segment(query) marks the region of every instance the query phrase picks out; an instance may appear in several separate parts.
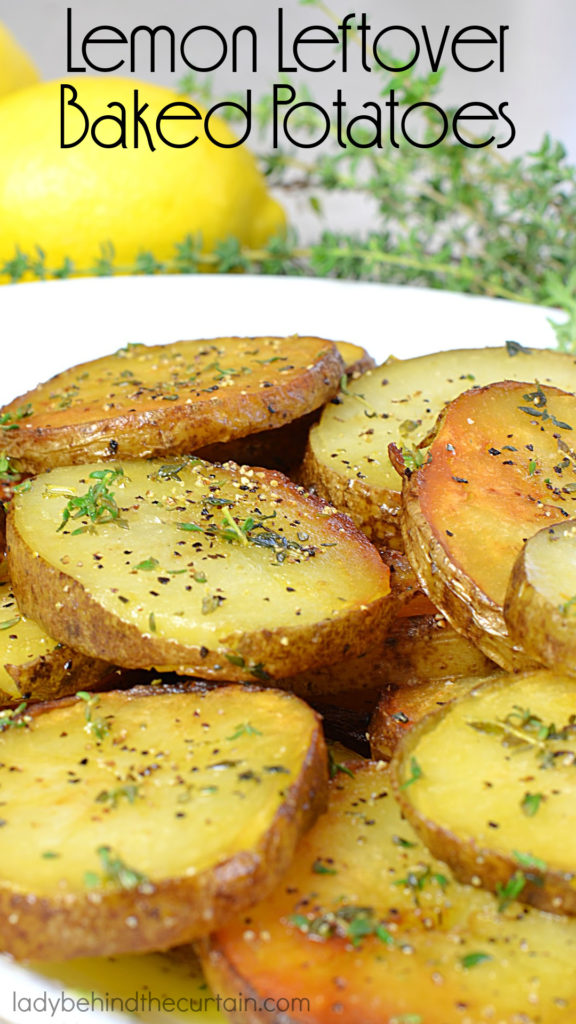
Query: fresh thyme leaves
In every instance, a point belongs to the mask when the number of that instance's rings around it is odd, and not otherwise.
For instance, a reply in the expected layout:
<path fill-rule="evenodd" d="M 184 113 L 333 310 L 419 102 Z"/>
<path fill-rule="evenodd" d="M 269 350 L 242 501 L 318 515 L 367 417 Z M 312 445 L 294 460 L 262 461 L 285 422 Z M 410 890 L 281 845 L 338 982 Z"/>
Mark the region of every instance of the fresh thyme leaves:
<path fill-rule="evenodd" d="M 100 705 L 100 699 L 97 695 L 84 691 L 77 691 L 76 697 L 85 702 L 85 731 L 94 736 L 100 743 L 110 731 L 110 726 L 103 718 L 95 717 L 94 712 Z"/>
<path fill-rule="evenodd" d="M 354 779 L 354 772 L 350 767 L 343 763 L 338 761 L 334 755 L 333 751 L 329 747 L 328 752 L 328 757 L 329 777 L 332 779 L 336 777 L 339 773 L 345 774 Z"/>
<path fill-rule="evenodd" d="M 262 732 L 248 723 L 242 723 L 237 726 L 234 733 L 230 736 L 226 738 L 229 740 L 235 740 L 243 736 L 261 736 Z"/>
<path fill-rule="evenodd" d="M 313 873 L 321 875 L 334 875 L 338 874 L 337 870 L 329 865 L 325 863 L 319 858 L 313 862 L 312 869 Z"/>
<path fill-rule="evenodd" d="M 14 627 L 21 621 L 21 617 L 22 616 L 18 615 L 7 620 L 0 621 L 0 630 L 6 630 Z"/>
<path fill-rule="evenodd" d="M 558 610 L 562 615 L 567 616 L 572 610 L 576 604 L 576 595 L 573 596 L 563 603 L 558 606 Z"/>
<path fill-rule="evenodd" d="M 411 471 L 421 468 L 424 464 L 425 456 L 423 450 L 413 446 L 409 447 L 402 447 L 401 451 L 405 467 Z"/>
<path fill-rule="evenodd" d="M 416 758 L 412 755 L 410 762 L 410 769 L 411 773 L 409 777 L 404 781 L 400 787 L 403 790 L 407 788 L 423 777 L 423 771 Z"/>
<path fill-rule="evenodd" d="M 521 353 L 526 354 L 531 354 L 532 350 L 526 347 L 515 341 L 511 340 L 507 340 L 505 344 L 508 356 L 513 357 Z"/>
<path fill-rule="evenodd" d="M 350 940 L 354 947 L 358 947 L 363 939 L 374 936 L 386 945 L 390 946 L 394 945 L 394 940 L 384 921 L 378 919 L 373 908 L 353 905 L 344 905 L 333 911 L 329 911 L 315 917 L 299 914 L 292 915 L 289 919 L 291 923 L 304 933 L 312 935 L 318 939 L 327 939 L 334 936 Z"/>
<path fill-rule="evenodd" d="M 271 529 L 265 522 L 276 518 L 276 512 L 266 515 L 255 512 L 241 520 L 233 515 L 229 508 L 234 508 L 234 503 L 223 499 L 206 498 L 204 502 L 224 509 L 220 525 L 213 521 L 204 526 L 194 522 L 180 522 L 177 529 L 187 532 L 198 532 L 209 538 L 217 538 L 229 543 L 236 543 L 246 547 L 250 545 L 268 549 L 274 554 L 276 563 L 283 563 L 291 552 L 297 552 L 303 557 L 313 557 L 317 552 L 317 548 L 286 537 L 283 533 Z"/>
<path fill-rule="evenodd" d="M 395 881 L 394 885 L 410 889 L 415 893 L 421 892 L 427 884 L 433 881 L 444 891 L 449 886 L 449 879 L 444 875 L 433 871 L 429 865 L 421 865 L 408 871 L 406 876 Z"/>
<path fill-rule="evenodd" d="M 29 728 L 31 717 L 25 714 L 27 706 L 27 702 L 23 701 L 15 708 L 11 709 L 7 709 L 0 711 L 0 733 L 10 729 L 25 728 Z"/>
<path fill-rule="evenodd" d="M 532 404 L 529 406 L 519 406 L 518 409 L 530 416 L 538 418 L 543 422 L 549 421 L 555 426 L 560 429 L 569 430 L 573 429 L 571 425 L 559 420 L 547 410 L 547 398 L 540 385 L 537 385 L 537 389 L 533 392 L 523 395 L 523 398 Z"/>
<path fill-rule="evenodd" d="M 160 563 L 157 559 L 152 556 L 144 560 L 134 567 L 135 570 L 142 571 L 152 571 L 157 568 Z"/>
<path fill-rule="evenodd" d="M 90 520 L 90 526 L 84 525 L 72 531 L 72 535 L 83 533 L 100 525 L 113 522 L 120 526 L 127 526 L 121 518 L 119 509 L 110 486 L 123 477 L 123 470 L 120 466 L 116 468 L 97 470 L 90 473 L 90 478 L 98 481 L 91 485 L 85 495 L 71 496 L 64 510 L 62 520 L 56 532 L 62 531 L 69 521 L 85 518 Z"/>
<path fill-rule="evenodd" d="M 19 407 L 13 414 L 6 412 L 0 415 L 0 429 L 5 432 L 19 430 L 19 422 L 23 419 L 33 415 L 33 409 L 31 403 L 26 403 L 28 404 Z"/>
<path fill-rule="evenodd" d="M 523 797 L 520 805 L 523 812 L 527 817 L 533 817 L 538 813 L 540 806 L 545 797 L 543 793 L 534 793 L 526 792 Z"/>
<path fill-rule="evenodd" d="M 128 866 L 109 846 L 104 845 L 97 848 L 97 852 L 101 865 L 102 881 L 111 883 L 118 886 L 124 890 L 131 890 L 149 881 L 145 875 L 133 868 Z M 99 884 L 101 879 L 95 872 L 87 872 L 84 880 L 86 885 L 92 887 Z"/>
<path fill-rule="evenodd" d="M 484 720 L 470 720 L 467 724 L 478 732 L 499 736 L 503 745 L 520 750 L 533 750 L 537 757 L 541 768 L 549 768 L 554 766 L 557 760 L 562 760 L 562 763 L 576 763 L 576 754 L 572 749 L 561 748 L 557 749 L 553 744 L 576 741 L 576 714 L 570 716 L 567 723 L 559 728 L 553 723 L 545 723 L 543 719 L 529 710 L 515 705 L 504 719 Z"/>
<path fill-rule="evenodd" d="M 529 869 L 531 868 L 541 872 L 546 872 L 547 866 L 543 860 L 531 854 L 520 851 L 514 850 L 512 852 L 515 860 L 521 867 Z"/>
<path fill-rule="evenodd" d="M 20 471 L 17 469 L 13 459 L 9 456 L 3 453 L 0 456 L 0 482 L 6 483 L 10 483 L 15 479 L 20 477 Z"/>
<path fill-rule="evenodd" d="M 460 962 L 464 969 L 470 969 L 493 959 L 493 956 L 487 953 L 478 951 L 480 952 L 472 952 L 461 957 Z"/>
<path fill-rule="evenodd" d="M 140 787 L 139 784 L 125 784 L 127 785 L 118 786 L 111 790 L 103 790 L 96 796 L 95 801 L 115 808 L 117 807 L 121 799 L 125 799 L 129 804 L 133 804 L 139 794 Z"/>
<path fill-rule="evenodd" d="M 498 883 L 496 893 L 498 900 L 498 911 L 502 912 L 507 909 L 510 904 L 515 901 L 524 889 L 526 882 L 526 876 L 521 872 L 515 872 L 505 884 Z"/>
<path fill-rule="evenodd" d="M 171 463 L 160 466 L 156 472 L 150 476 L 150 479 L 162 481 L 174 480 L 181 481 L 180 473 L 184 470 L 202 461 L 199 457 L 188 456 L 176 463 Z"/>

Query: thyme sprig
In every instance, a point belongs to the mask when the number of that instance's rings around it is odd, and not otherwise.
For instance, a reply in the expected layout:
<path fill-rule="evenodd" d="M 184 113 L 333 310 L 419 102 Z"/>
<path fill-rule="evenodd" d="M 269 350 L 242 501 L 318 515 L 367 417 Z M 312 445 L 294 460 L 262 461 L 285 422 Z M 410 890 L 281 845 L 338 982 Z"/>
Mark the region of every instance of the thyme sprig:
<path fill-rule="evenodd" d="M 558 759 L 576 764 L 576 754 L 574 750 L 562 748 L 558 749 L 552 744 L 576 740 L 576 714 L 570 716 L 567 723 L 559 728 L 553 723 L 545 723 L 543 719 L 529 710 L 516 705 L 503 719 L 481 720 L 471 720 L 466 723 L 478 732 L 499 736 L 503 745 L 521 751 L 533 750 L 537 757 L 541 768 L 552 768 Z"/>
<path fill-rule="evenodd" d="M 373 908 L 349 904 L 343 905 L 334 911 L 329 911 L 316 916 L 297 914 L 292 915 L 289 920 L 302 932 L 312 935 L 318 939 L 328 939 L 332 937 L 338 937 L 350 940 L 354 947 L 360 946 L 362 939 L 372 936 L 377 937 L 380 941 L 389 946 L 394 945 L 394 940 L 384 921 L 378 918 Z"/>
<path fill-rule="evenodd" d="M 103 524 L 113 522 L 123 527 L 127 525 L 120 515 L 120 510 L 109 486 L 123 476 L 123 470 L 120 466 L 116 468 L 97 470 L 90 473 L 90 479 L 96 479 L 96 483 L 90 486 L 86 494 L 70 497 L 64 510 L 62 520 L 56 532 L 62 531 L 69 521 L 84 518 L 89 518 L 91 526 L 84 525 L 72 531 L 72 535 L 76 535 Z"/>

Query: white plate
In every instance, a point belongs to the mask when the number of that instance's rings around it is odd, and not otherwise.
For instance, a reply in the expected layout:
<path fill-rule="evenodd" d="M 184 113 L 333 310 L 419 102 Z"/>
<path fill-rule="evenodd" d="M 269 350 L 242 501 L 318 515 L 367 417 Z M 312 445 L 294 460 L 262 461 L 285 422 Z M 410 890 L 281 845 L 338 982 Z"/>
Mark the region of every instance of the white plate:
<path fill-rule="evenodd" d="M 502 344 L 512 339 L 528 347 L 555 346 L 555 336 L 547 318 L 560 315 L 544 308 L 439 291 L 372 284 L 292 278 L 202 275 L 188 276 L 93 279 L 13 285 L 0 288 L 0 318 L 4 357 L 0 381 L 0 402 L 5 402 L 71 365 L 115 350 L 129 342 L 162 343 L 184 338 L 299 333 L 351 341 L 364 345 L 379 362 L 391 354 L 404 358 L 440 349 Z M 77 1021 L 81 1015 L 41 1009 L 46 993 L 56 999 L 68 988 L 64 972 L 60 980 L 49 979 L 0 957 L 0 1018 L 12 1024 L 45 1024 L 48 1019 Z M 95 1011 L 82 1016 L 93 1024 L 108 1024 L 153 1018 Z M 205 1020 L 204 1015 L 182 1016 L 173 1014 L 154 1016 L 154 1021 Z M 36 1001 L 37 1011 L 17 1009 L 19 996 Z M 114 994 L 114 978 L 110 979 L 110 995 Z"/>
<path fill-rule="evenodd" d="M 363 283 L 280 277 L 185 275 L 177 276 L 100 278 L 12 285 L 0 287 L 0 328 L 3 339 L 3 364 L 0 376 L 0 402 L 5 402 L 70 365 L 111 352 L 129 342 L 162 343 L 184 338 L 301 333 L 362 343 L 379 361 L 391 353 L 403 358 L 439 349 L 499 345 L 510 339 L 528 346 L 555 346 L 555 335 L 547 319 L 554 311 L 528 305 L 440 291 Z"/>

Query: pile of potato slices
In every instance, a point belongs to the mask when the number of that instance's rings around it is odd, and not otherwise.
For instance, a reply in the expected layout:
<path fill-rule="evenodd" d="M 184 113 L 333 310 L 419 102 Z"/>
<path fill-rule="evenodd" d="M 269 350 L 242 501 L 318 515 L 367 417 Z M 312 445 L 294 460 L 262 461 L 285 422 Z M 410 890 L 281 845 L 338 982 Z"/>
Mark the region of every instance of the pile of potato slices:
<path fill-rule="evenodd" d="M 351 344 L 296 337 L 211 339 L 150 347 L 136 345 L 62 373 L 1 409 L 6 546 L 0 597 L 0 949 L 19 959 L 40 962 L 179 949 L 178 959 L 200 962 L 232 1021 L 386 1024 L 554 1024 L 575 1019 L 576 812 L 576 361 L 569 355 L 519 346 L 448 352 L 374 366 L 366 353 Z"/>

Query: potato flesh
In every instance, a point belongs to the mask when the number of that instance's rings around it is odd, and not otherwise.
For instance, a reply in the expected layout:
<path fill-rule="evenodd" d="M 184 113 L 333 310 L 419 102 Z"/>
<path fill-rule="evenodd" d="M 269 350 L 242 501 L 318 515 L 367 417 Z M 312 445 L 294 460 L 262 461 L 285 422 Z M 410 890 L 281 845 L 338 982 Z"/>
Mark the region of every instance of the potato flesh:
<path fill-rule="evenodd" d="M 576 466 L 560 446 L 570 444 L 572 430 L 558 427 L 556 423 L 576 426 L 576 399 L 573 395 L 544 388 L 545 410 L 527 396 L 537 394 L 538 385 L 504 382 L 463 395 L 450 405 L 428 452 L 428 461 L 416 474 L 418 497 L 423 515 L 451 562 L 465 573 L 489 599 L 499 606 L 503 604 L 514 561 L 526 539 L 545 526 L 561 520 L 575 508 L 576 494 L 571 487 L 576 481 Z M 548 411 L 549 419 L 541 419 L 542 411 Z"/>
<path fill-rule="evenodd" d="M 555 758 L 554 767 L 542 769 L 533 733 L 531 746 L 504 745 L 502 734 L 478 730 L 473 723 L 489 729 L 509 718 L 511 726 L 518 726 L 518 709 L 528 709 L 546 725 L 553 722 L 559 730 L 569 721 L 576 707 L 576 681 L 544 671 L 509 679 L 506 685 L 486 685 L 450 705 L 431 728 L 423 733 L 401 762 L 400 782 L 405 783 L 411 772 L 411 758 L 415 757 L 423 776 L 404 792 L 416 814 L 457 835 L 463 844 L 472 840 L 480 850 L 493 850 L 507 856 L 520 867 L 514 851 L 539 858 L 551 870 L 576 873 L 576 777 L 570 751 L 576 752 L 576 728 L 572 733 L 572 739 L 548 742 L 545 749 L 566 751 L 566 757 Z M 530 814 L 524 810 L 527 793 L 539 796 L 537 812 Z"/>
<path fill-rule="evenodd" d="M 110 730 L 99 743 L 86 718 L 86 702 L 79 700 L 32 717 L 28 728 L 11 728 L 0 734 L 0 778 L 4 824 L 0 832 L 0 887 L 12 891 L 59 897 L 67 893 L 87 892 L 86 872 L 95 873 L 97 889 L 108 887 L 97 849 L 106 844 L 129 866 L 154 883 L 170 878 L 191 877 L 234 855 L 257 847 L 300 772 L 316 725 L 313 713 L 288 695 L 231 688 L 199 695 L 165 694 L 137 699 L 121 693 L 104 693 L 94 700 L 91 723 L 104 721 Z"/>
<path fill-rule="evenodd" d="M 576 522 L 568 525 L 560 524 L 554 528 L 544 530 L 528 540 L 524 553 L 524 567 L 527 581 L 555 611 L 559 610 L 569 623 L 574 615 L 572 600 L 576 594 Z"/>
<path fill-rule="evenodd" d="M 399 477 L 388 459 L 388 445 L 392 442 L 411 449 L 427 436 L 444 405 L 469 388 L 501 380 L 537 380 L 576 392 L 576 364 L 572 356 L 550 351 L 520 352 L 512 357 L 506 348 L 486 348 L 444 352 L 407 360 L 392 360 L 347 385 L 350 395 L 339 395 L 339 405 L 327 404 L 319 424 L 311 429 L 310 443 L 316 458 L 327 469 L 355 482 L 357 488 L 395 491 L 399 502 Z"/>
<path fill-rule="evenodd" d="M 19 691 L 15 681 L 6 670 L 5 665 L 22 665 L 49 654 L 58 646 L 57 641 L 52 638 L 33 620 L 21 615 L 9 581 L 0 582 L 0 690 L 12 697 L 19 697 Z"/>
<path fill-rule="evenodd" d="M 289 494 L 258 470 L 214 467 L 199 462 L 179 473 L 180 479 L 154 479 L 163 464 L 158 462 L 123 463 L 124 479 L 113 484 L 115 497 L 128 528 L 124 529 L 113 522 L 73 535 L 73 530 L 90 525 L 89 519 L 71 520 L 61 532 L 57 531 L 70 494 L 85 494 L 99 465 L 58 469 L 35 479 L 27 493 L 19 495 L 14 507 L 15 525 L 29 547 L 58 569 L 82 584 L 103 608 L 143 632 L 209 647 L 251 630 L 298 627 L 345 614 L 348 609 L 388 593 L 388 574 L 373 548 L 360 548 L 337 520 L 304 502 L 294 488 Z M 241 524 L 251 517 L 274 516 L 262 522 L 295 546 L 287 551 L 207 536 L 202 530 L 213 526 L 222 529 L 227 511 Z M 363 564 L 362 572 L 353 572 L 351 566 Z M 181 529 L 183 523 L 199 529 Z"/>
<path fill-rule="evenodd" d="M 289 1019 L 317 1024 L 380 1024 L 384 1021 L 477 1024 L 493 1020 L 501 1024 L 556 1024 L 572 1022 L 576 1008 L 576 980 L 572 966 L 576 945 L 576 922 L 529 910 L 518 914 L 517 904 L 499 915 L 494 896 L 453 882 L 445 865 L 432 857 L 403 818 L 389 790 L 389 777 L 381 764 L 355 769 L 355 779 L 339 775 L 333 783 L 329 810 L 301 842 L 297 859 L 276 892 L 239 921 L 219 931 L 201 957 L 214 991 L 236 993 L 241 989 L 259 997 L 307 998 L 309 1009 L 290 1006 Z M 354 941 L 335 935 L 325 938 L 303 933 L 293 918 L 313 920 L 351 906 L 371 908 L 374 922 L 384 924 L 391 942 L 373 935 Z M 478 953 L 486 956 L 485 961 L 473 962 Z M 400 884 L 412 875 L 414 884 Z"/>

